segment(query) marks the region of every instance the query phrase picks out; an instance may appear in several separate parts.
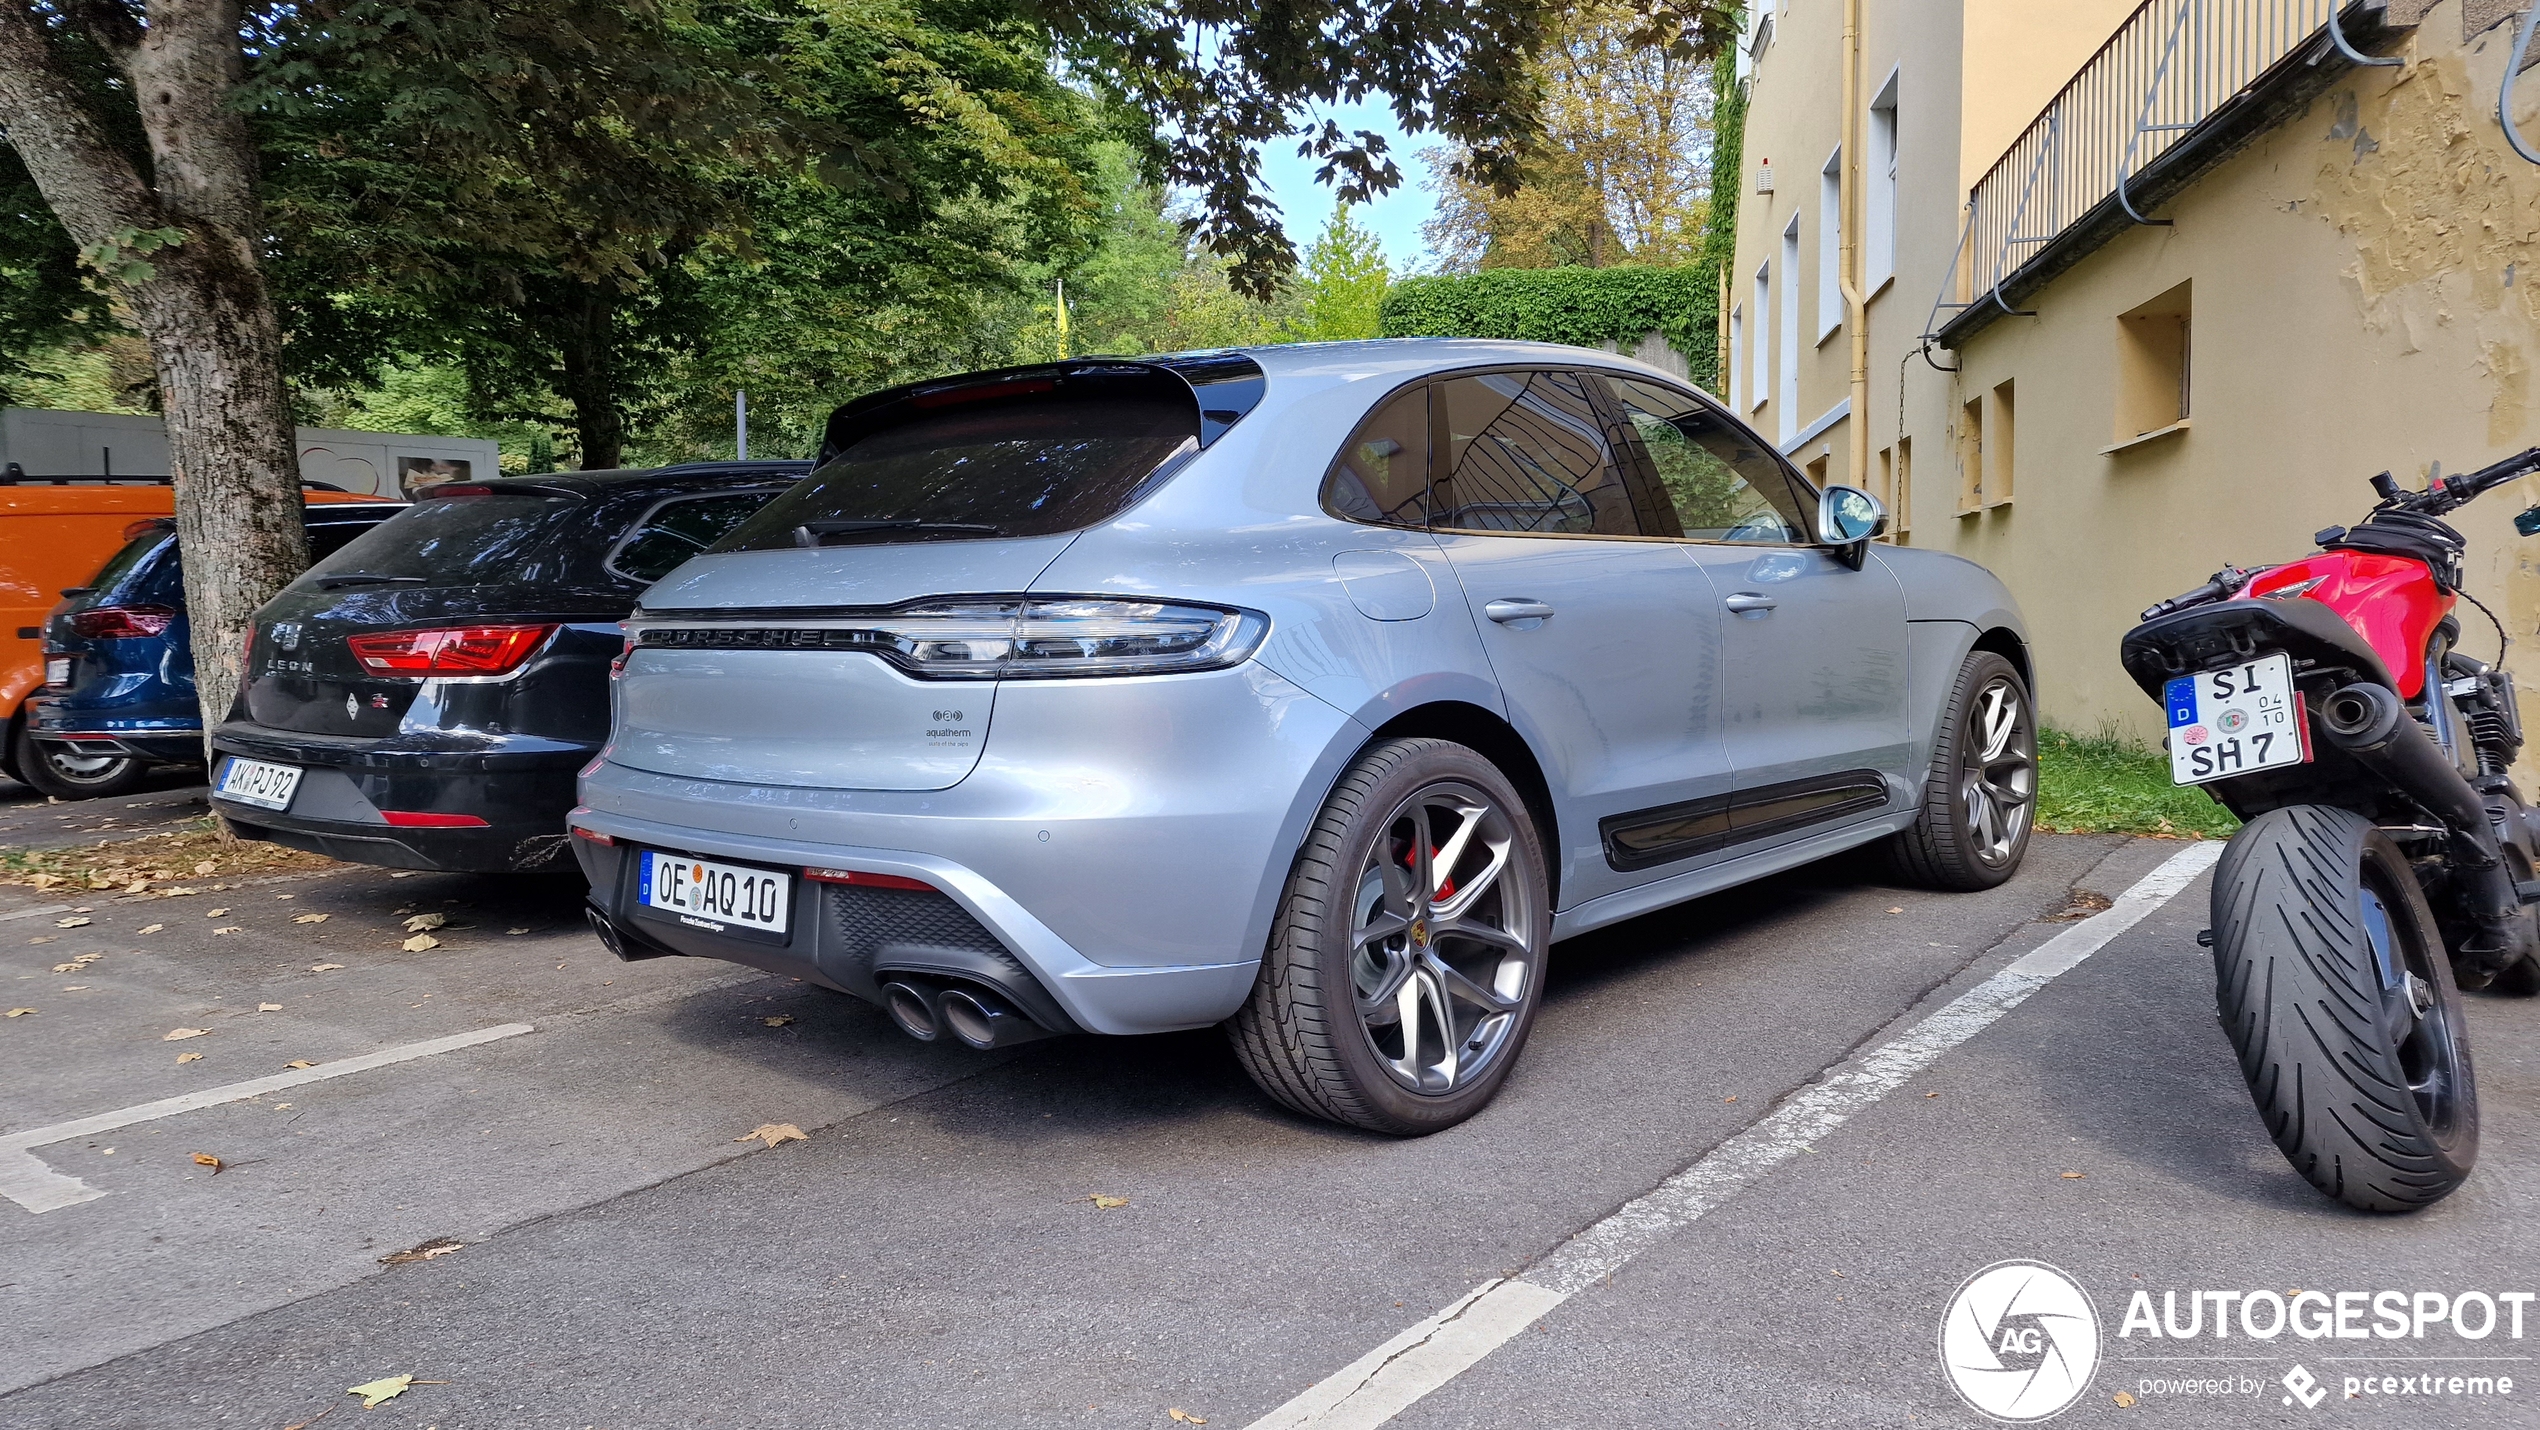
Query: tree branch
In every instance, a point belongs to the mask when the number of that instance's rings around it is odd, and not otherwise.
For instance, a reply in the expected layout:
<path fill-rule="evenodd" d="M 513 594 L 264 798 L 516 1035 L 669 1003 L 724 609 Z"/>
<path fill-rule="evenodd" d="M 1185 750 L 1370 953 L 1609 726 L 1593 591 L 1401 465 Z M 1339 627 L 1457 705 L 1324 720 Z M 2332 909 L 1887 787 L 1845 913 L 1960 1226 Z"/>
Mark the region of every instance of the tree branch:
<path fill-rule="evenodd" d="M 0 123 L 44 197 L 76 244 L 83 249 L 111 240 L 120 232 L 164 227 L 167 222 L 151 190 L 86 103 L 77 80 L 47 34 L 45 25 L 24 0 L 0 0 Z"/>

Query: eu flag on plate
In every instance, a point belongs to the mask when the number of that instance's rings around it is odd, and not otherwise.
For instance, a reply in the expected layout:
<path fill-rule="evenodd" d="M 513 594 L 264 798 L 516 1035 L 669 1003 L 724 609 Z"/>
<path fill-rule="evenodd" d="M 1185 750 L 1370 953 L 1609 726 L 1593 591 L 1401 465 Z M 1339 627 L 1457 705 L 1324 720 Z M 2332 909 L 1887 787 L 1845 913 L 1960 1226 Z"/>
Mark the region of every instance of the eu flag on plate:
<path fill-rule="evenodd" d="M 2165 700 L 2168 710 L 2168 723 L 2171 729 L 2196 723 L 2197 707 L 2194 676 L 2181 676 L 2170 679 L 2165 686 Z"/>

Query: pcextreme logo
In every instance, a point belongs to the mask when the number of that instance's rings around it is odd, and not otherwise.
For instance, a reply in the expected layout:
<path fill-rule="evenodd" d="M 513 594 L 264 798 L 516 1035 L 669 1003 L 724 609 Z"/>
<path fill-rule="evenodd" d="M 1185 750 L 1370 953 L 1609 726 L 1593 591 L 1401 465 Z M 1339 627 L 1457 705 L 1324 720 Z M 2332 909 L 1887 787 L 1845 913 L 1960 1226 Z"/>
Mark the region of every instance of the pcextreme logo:
<path fill-rule="evenodd" d="M 2100 1361 L 2100 1329 L 2094 1306 L 2079 1284 L 2057 1268 L 2040 1262 L 2013 1259 L 1988 1266 L 1963 1283 L 1945 1309 L 1939 1336 L 1940 1359 L 1952 1387 L 1971 1408 L 1991 1418 L 2011 1422 L 2039 1422 L 2065 1410 L 2088 1388 Z"/>

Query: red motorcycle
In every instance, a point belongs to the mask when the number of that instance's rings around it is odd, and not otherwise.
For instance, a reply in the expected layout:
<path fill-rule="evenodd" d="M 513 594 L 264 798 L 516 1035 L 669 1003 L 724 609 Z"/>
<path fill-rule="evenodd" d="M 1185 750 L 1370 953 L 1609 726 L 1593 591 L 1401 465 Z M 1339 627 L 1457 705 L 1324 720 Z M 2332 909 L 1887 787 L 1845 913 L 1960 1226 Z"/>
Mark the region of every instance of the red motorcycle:
<path fill-rule="evenodd" d="M 2372 480 L 2380 501 L 2358 526 L 2319 532 L 2320 553 L 2282 566 L 2225 569 L 2204 586 L 2149 608 L 2121 645 L 2126 672 L 2166 708 L 2173 779 L 2200 786 L 2244 821 L 2214 872 L 2211 930 L 2219 1011 L 2261 1115 L 2281 1152 L 2319 1190 L 2362 1211 L 2410 1212 L 2447 1196 L 2469 1176 L 2478 1148 L 2478 1108 L 2458 989 L 2540 994 L 2540 821 L 2506 773 L 2524 740 L 2509 675 L 2460 651 L 2463 538 L 2441 516 L 2540 468 L 2538 447 L 2490 467 L 2406 492 L 2385 472 Z M 2516 517 L 2522 535 L 2540 534 L 2540 505 Z"/>

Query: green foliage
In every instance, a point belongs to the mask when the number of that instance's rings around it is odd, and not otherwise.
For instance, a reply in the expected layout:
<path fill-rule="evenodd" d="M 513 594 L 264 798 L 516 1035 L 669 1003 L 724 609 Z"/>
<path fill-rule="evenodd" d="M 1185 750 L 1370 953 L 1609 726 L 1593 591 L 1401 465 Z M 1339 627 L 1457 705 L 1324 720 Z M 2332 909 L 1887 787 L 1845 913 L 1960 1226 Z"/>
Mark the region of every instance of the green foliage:
<path fill-rule="evenodd" d="M 1689 343 L 1677 345 L 1687 358 L 1692 381 L 1709 391 L 1726 391 L 1719 340 L 1720 276 L 1734 261 L 1736 226 L 1743 172 L 1742 150 L 1749 95 L 1735 77 L 1734 54 L 1722 54 L 1713 61 L 1713 81 L 1716 98 L 1709 201 L 1700 253 L 1694 265 L 1700 289 L 1695 301 L 1700 323 L 1689 325 Z"/>
<path fill-rule="evenodd" d="M 2226 838 L 2239 826 L 2236 818 L 2199 788 L 2173 785 L 2166 757 L 2138 742 L 2107 731 L 2085 737 L 2047 728 L 2039 743 L 2039 797 L 2035 819 L 2040 829 L 2071 833 L 2125 833 Z"/>
<path fill-rule="evenodd" d="M 1549 269 L 1486 269 L 1471 275 L 1418 275 L 1394 284 L 1383 301 L 1382 326 L 1386 336 L 1452 336 L 1543 341 L 1593 347 L 1610 340 L 1628 345 L 1656 330 L 1680 351 L 1689 351 L 1703 322 L 1700 270 L 1690 267 L 1553 268 Z"/>
<path fill-rule="evenodd" d="M 1290 332 L 1299 341 L 1328 341 L 1373 338 L 1382 332 L 1380 311 L 1390 283 L 1390 269 L 1378 236 L 1352 221 L 1348 203 L 1336 204 L 1333 214 L 1307 256 L 1297 294 L 1299 315 Z"/>
<path fill-rule="evenodd" d="M 478 416 L 467 376 L 458 368 L 447 364 L 400 364 L 381 371 L 375 385 L 347 392 L 304 388 L 297 396 L 297 418 L 305 425 L 324 428 L 496 439 L 500 451 L 502 471 L 509 473 L 553 470 L 553 444 L 543 426 L 525 422 L 488 421 Z M 545 465 L 538 464 L 543 443 Z"/>

